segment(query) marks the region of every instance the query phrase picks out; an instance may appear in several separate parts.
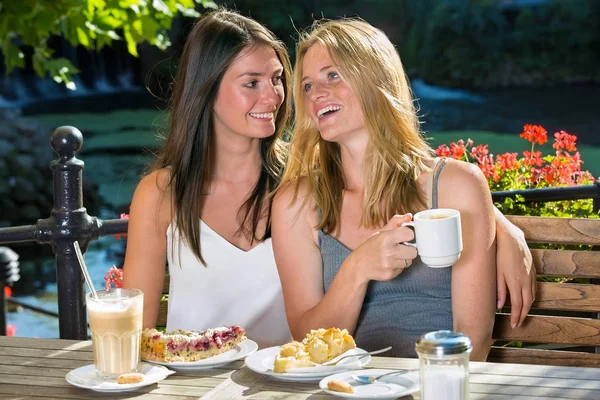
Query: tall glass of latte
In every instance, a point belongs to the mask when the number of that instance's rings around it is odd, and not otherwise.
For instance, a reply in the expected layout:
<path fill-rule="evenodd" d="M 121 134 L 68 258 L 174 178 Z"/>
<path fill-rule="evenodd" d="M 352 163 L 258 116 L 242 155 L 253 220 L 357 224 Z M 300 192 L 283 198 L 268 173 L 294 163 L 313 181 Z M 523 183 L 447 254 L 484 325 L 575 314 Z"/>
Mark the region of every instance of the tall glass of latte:
<path fill-rule="evenodd" d="M 86 295 L 86 301 L 93 346 L 94 363 L 97 373 L 102 379 L 112 379 L 121 374 L 135 371 L 140 358 L 140 344 L 142 327 L 143 307 L 143 293 L 136 289 L 110 289 L 97 291 L 98 299 L 93 298 L 90 292 Z"/>

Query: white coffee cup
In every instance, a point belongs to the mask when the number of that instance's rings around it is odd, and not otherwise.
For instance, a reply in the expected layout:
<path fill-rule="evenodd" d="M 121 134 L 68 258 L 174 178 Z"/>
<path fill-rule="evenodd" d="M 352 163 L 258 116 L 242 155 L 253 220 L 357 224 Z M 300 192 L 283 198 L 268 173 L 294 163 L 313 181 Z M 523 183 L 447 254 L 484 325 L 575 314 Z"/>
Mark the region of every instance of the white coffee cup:
<path fill-rule="evenodd" d="M 432 268 L 438 268 L 449 267 L 458 261 L 463 250 L 460 211 L 453 209 L 430 209 L 416 213 L 413 217 L 413 221 L 403 223 L 403 226 L 413 226 L 415 233 L 415 238 L 414 242 L 404 242 L 404 244 L 416 247 L 419 255 L 423 263 Z"/>

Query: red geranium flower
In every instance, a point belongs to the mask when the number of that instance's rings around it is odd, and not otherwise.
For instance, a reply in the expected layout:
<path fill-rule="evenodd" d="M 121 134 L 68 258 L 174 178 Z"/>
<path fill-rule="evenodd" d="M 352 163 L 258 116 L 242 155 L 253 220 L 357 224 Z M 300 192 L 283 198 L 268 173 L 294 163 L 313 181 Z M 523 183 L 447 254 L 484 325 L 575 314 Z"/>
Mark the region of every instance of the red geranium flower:
<path fill-rule="evenodd" d="M 502 170 L 510 171 L 514 170 L 519 167 L 518 166 L 517 157 L 517 153 L 506 153 L 502 155 L 498 155 L 496 158 L 497 162 Z"/>
<path fill-rule="evenodd" d="M 541 145 L 547 142 L 547 133 L 546 129 L 539 125 L 526 124 L 523 129 L 523 131 L 520 135 L 520 137 L 524 138 L 528 141 L 533 144 L 537 143 Z"/>
<path fill-rule="evenodd" d="M 575 151 L 577 150 L 576 145 L 577 135 L 571 135 L 566 132 L 562 130 L 554 134 L 555 139 L 555 143 L 552 145 L 554 149 L 559 150 L 564 149 L 569 152 Z"/>

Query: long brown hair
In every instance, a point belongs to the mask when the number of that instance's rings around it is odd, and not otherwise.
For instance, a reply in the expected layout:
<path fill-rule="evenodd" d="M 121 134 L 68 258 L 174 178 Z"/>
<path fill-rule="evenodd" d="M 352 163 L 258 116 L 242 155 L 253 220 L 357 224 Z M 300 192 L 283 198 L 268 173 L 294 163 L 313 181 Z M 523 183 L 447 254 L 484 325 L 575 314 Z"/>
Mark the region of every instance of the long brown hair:
<path fill-rule="evenodd" d="M 420 134 L 418 118 L 408 81 L 397 51 L 384 33 L 364 21 L 356 19 L 330 20 L 316 21 L 309 32 L 303 34 L 296 48 L 296 61 L 294 72 L 295 124 L 292 135 L 289 158 L 280 186 L 293 182 L 297 196 L 301 177 L 305 179 L 319 211 L 318 228 L 332 234 L 339 226 L 344 183 L 341 155 L 339 144 L 322 140 L 316 125 L 304 110 L 304 91 L 302 87 L 303 63 L 307 51 L 314 45 L 322 45 L 327 50 L 346 81 L 352 89 L 362 109 L 369 138 L 364 161 L 364 175 L 365 189 L 361 222 L 367 227 L 378 227 L 384 225 L 394 214 L 412 212 L 415 206 L 424 206 L 424 198 L 417 185 L 418 176 L 429 169 L 426 161 L 432 158 L 433 151 Z"/>
<path fill-rule="evenodd" d="M 251 194 L 239 210 L 242 222 L 238 232 L 251 235 L 252 240 L 263 240 L 270 236 L 270 226 L 271 212 L 268 206 L 267 227 L 264 235 L 257 235 L 258 224 L 264 215 L 265 196 L 277 186 L 283 165 L 283 145 L 280 137 L 288 120 L 291 104 L 289 85 L 291 65 L 285 45 L 270 31 L 258 22 L 234 12 L 222 9 L 203 16 L 195 25 L 187 38 L 179 64 L 170 104 L 169 133 L 152 169 L 170 168 L 169 186 L 177 227 L 183 240 L 187 242 L 196 257 L 205 265 L 200 246 L 200 219 L 202 204 L 202 195 L 207 193 L 213 166 L 214 129 L 212 120 L 214 104 L 223 75 L 236 57 L 244 50 L 254 46 L 267 46 L 273 48 L 283 66 L 285 97 L 276 117 L 276 133 L 261 140 L 260 147 L 262 166 L 259 178 Z"/>

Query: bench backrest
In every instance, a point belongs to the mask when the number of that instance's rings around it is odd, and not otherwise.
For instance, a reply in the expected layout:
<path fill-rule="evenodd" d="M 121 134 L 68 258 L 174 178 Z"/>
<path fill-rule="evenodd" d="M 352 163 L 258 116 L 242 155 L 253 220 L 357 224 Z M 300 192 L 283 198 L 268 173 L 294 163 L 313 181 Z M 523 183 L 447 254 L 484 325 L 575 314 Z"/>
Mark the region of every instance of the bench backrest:
<path fill-rule="evenodd" d="M 156 327 L 166 327 L 167 320 L 168 302 L 168 297 L 170 281 L 170 277 L 168 273 L 165 276 L 163 287 L 163 292 L 162 290 L 163 295 L 166 295 L 164 300 L 161 299 L 157 320 Z"/>
<path fill-rule="evenodd" d="M 508 341 L 520 341 L 527 344 L 527 348 L 494 347 L 490 353 L 488 361 L 551 365 L 593 366 L 600 367 L 600 354 L 595 354 L 595 348 L 600 347 L 600 286 L 595 284 L 594 280 L 600 278 L 600 252 L 585 250 L 560 250 L 532 249 L 533 258 L 538 276 L 561 277 L 578 279 L 582 282 L 572 281 L 564 283 L 538 281 L 536 298 L 532 306 L 532 310 L 521 327 L 513 329 L 510 326 L 510 317 L 508 308 L 496 315 L 493 337 L 497 340 Z M 528 243 L 600 246 L 600 220 L 589 219 L 535 217 L 512 216 L 508 218 L 523 230 Z"/>

